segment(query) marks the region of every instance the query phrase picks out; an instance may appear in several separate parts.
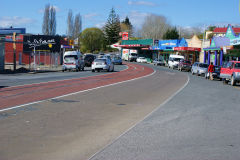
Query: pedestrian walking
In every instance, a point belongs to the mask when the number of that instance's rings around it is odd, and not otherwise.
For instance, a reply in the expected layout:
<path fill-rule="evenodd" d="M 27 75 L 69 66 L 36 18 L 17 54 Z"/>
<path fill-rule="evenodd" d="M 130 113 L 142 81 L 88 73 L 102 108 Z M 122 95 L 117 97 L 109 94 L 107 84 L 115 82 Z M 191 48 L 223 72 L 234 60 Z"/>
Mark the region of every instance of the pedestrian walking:
<path fill-rule="evenodd" d="M 211 63 L 208 68 L 208 71 L 210 80 L 213 80 L 213 78 L 214 66 L 212 62 Z"/>

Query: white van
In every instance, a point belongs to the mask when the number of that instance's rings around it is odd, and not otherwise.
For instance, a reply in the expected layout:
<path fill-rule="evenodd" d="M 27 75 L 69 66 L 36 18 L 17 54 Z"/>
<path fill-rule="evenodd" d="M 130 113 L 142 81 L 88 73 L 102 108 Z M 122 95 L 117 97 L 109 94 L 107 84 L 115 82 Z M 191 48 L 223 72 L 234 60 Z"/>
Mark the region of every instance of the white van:
<path fill-rule="evenodd" d="M 63 56 L 63 61 L 62 70 L 63 72 L 67 70 L 73 70 L 77 71 L 84 70 L 84 61 L 83 56 L 80 52 L 76 51 L 66 51 Z"/>
<path fill-rule="evenodd" d="M 169 58 L 168 63 L 168 67 L 173 69 L 178 67 L 180 60 L 184 60 L 184 56 L 180 55 L 170 55 Z"/>

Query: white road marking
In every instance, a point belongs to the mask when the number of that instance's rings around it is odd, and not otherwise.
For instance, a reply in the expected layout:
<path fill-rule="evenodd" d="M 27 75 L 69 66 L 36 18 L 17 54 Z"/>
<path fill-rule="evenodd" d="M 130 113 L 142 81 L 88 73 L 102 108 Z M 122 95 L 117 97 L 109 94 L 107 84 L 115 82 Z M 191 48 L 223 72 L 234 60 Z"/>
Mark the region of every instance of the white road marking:
<path fill-rule="evenodd" d="M 153 111 L 148 114 L 141 120 L 137 123 L 124 132 L 119 136 L 111 142 L 105 146 L 100 150 L 91 156 L 88 160 L 90 160 L 96 156 L 98 154 L 104 151 L 104 150 L 115 142 L 131 130 L 146 119 L 147 118 L 150 116 L 156 111 L 167 103 L 180 92 L 187 86 L 190 80 L 189 76 L 187 76 L 188 78 L 187 82 L 185 83 L 183 87 L 182 87 L 176 92 L 166 100 L 159 106 L 153 110 Z"/>

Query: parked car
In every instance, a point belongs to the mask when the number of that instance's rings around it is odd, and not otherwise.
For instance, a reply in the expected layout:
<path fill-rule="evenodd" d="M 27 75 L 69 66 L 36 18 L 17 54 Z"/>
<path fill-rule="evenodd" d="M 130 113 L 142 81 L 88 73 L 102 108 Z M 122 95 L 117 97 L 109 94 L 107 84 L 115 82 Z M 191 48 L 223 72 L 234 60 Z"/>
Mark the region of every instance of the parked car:
<path fill-rule="evenodd" d="M 214 72 L 212 73 L 213 77 L 213 79 L 217 79 L 216 78 L 221 80 L 220 76 L 220 72 L 221 68 L 220 66 L 214 66 Z M 205 78 L 208 79 L 210 78 L 210 76 L 208 72 L 205 73 Z"/>
<path fill-rule="evenodd" d="M 112 60 L 114 64 L 117 64 L 122 65 L 122 58 L 120 57 L 113 57 Z"/>
<path fill-rule="evenodd" d="M 221 70 L 220 71 L 220 78 L 222 78 L 223 82 L 224 83 L 228 83 L 230 81 L 232 86 L 236 85 L 237 82 L 240 82 L 240 61 L 231 61 L 226 64 L 227 65 L 222 66 Z"/>
<path fill-rule="evenodd" d="M 112 59 L 104 58 L 97 58 L 99 59 L 95 59 L 92 64 L 92 72 L 96 72 L 94 71 L 100 72 L 101 70 L 105 70 L 109 72 L 112 71 L 113 73 L 114 69 L 114 65 L 111 60 Z"/>
<path fill-rule="evenodd" d="M 191 71 L 192 75 L 195 74 L 199 75 L 197 76 L 204 75 L 208 72 L 208 64 L 204 63 L 196 62 L 192 65 Z"/>
<path fill-rule="evenodd" d="M 144 57 L 138 57 L 136 61 L 140 63 L 147 63 L 147 59 Z"/>
<path fill-rule="evenodd" d="M 96 60 L 96 56 L 92 54 L 87 54 L 87 56 L 86 54 L 84 58 L 85 66 L 90 67 L 91 67 L 92 63 L 94 60 L 95 58 Z"/>
<path fill-rule="evenodd" d="M 178 67 L 179 72 L 180 71 L 184 71 L 183 70 L 190 72 L 188 71 L 191 71 L 191 66 L 192 68 L 191 62 L 187 60 L 180 60 Z"/>
<path fill-rule="evenodd" d="M 64 51 L 63 57 L 63 61 L 62 70 L 63 72 L 67 70 L 73 70 L 77 71 L 84 70 L 84 66 L 85 66 L 83 58 L 83 56 L 80 52 L 76 51 L 66 51 L 65 53 Z"/>
<path fill-rule="evenodd" d="M 184 56 L 178 55 L 170 55 L 169 58 L 168 63 L 168 67 L 174 69 L 174 68 L 178 68 L 178 67 L 180 60 L 184 60 Z"/>
<path fill-rule="evenodd" d="M 161 59 L 157 59 L 157 57 L 154 61 L 153 59 L 153 64 L 156 65 L 164 66 L 165 64 L 163 60 Z"/>

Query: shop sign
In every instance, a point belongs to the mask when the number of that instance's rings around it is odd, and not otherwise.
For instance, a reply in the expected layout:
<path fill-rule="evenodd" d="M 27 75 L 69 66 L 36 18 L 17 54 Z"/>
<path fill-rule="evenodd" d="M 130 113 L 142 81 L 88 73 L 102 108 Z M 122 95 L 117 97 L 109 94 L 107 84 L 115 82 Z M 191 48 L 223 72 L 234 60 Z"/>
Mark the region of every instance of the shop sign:
<path fill-rule="evenodd" d="M 230 45 L 239 45 L 240 43 L 240 37 L 233 39 L 230 40 Z"/>
<path fill-rule="evenodd" d="M 43 50 L 53 52 L 60 52 L 60 38 L 59 36 L 55 36 L 39 35 L 31 35 L 29 36 L 24 36 L 23 40 L 24 42 L 23 48 L 24 52 L 31 52 L 35 50 Z"/>

